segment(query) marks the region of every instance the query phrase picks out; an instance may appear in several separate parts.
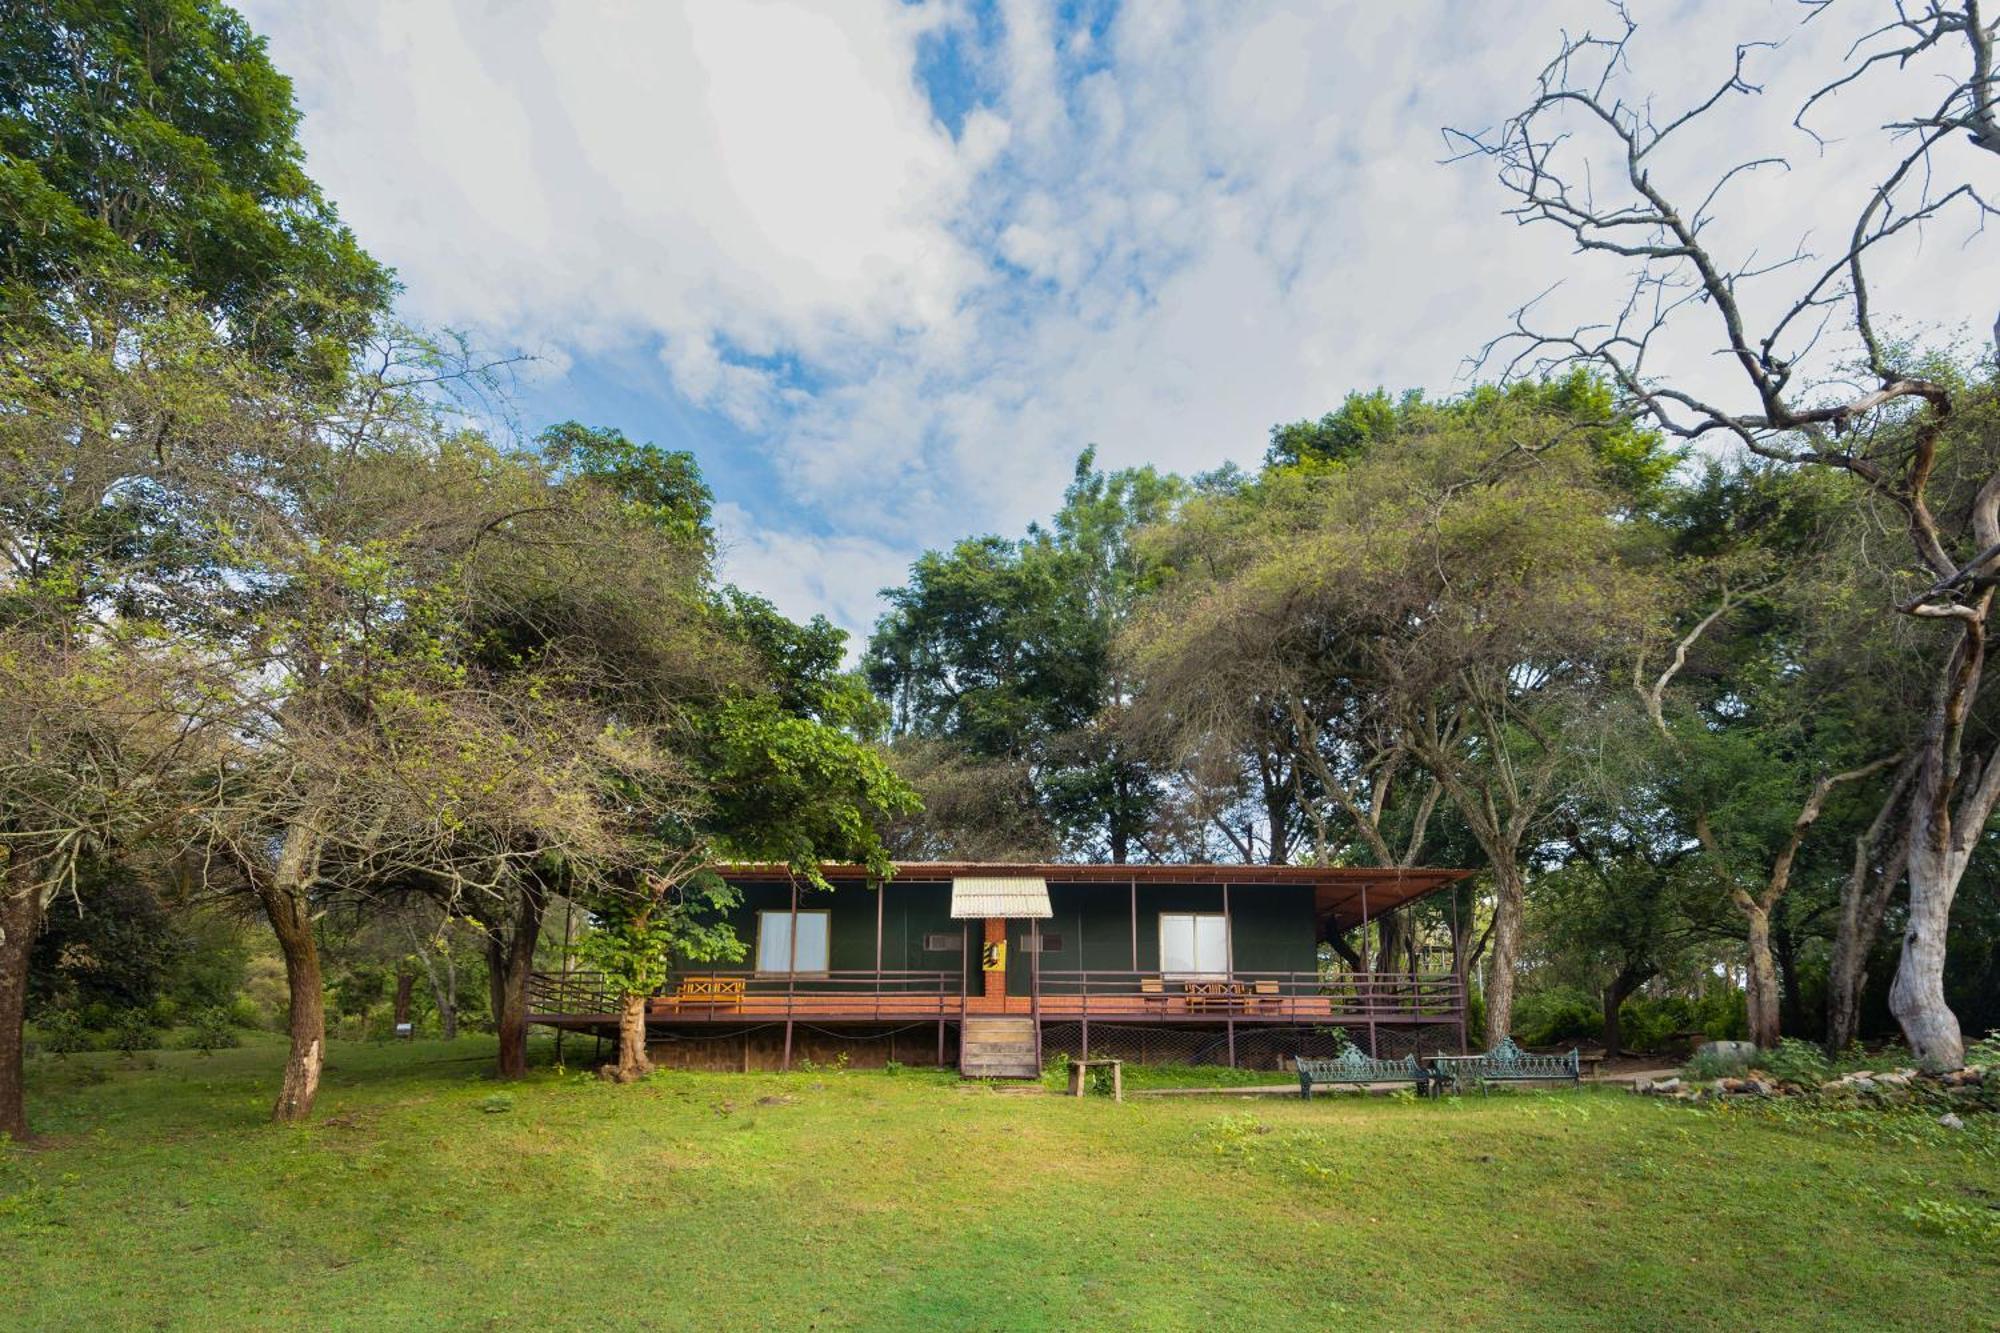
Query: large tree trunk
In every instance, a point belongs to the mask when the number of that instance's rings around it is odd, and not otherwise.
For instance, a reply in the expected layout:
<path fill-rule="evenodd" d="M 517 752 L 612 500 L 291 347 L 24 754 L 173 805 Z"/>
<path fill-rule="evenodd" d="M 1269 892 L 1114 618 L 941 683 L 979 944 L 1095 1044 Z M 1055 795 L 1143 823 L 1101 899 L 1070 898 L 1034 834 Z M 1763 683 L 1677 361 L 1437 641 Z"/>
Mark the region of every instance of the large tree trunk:
<path fill-rule="evenodd" d="M 0 885 L 0 1138 L 22 1143 L 31 1137 L 25 1110 L 24 1028 L 28 964 L 42 918 L 42 904 L 39 886 L 26 883 L 27 876 L 11 874 Z"/>
<path fill-rule="evenodd" d="M 646 1030 L 646 996 L 641 993 L 621 996 L 620 1003 L 617 1060 L 615 1064 L 604 1066 L 600 1073 L 620 1084 L 635 1082 L 652 1073 L 654 1068 L 647 1053 Z"/>
<path fill-rule="evenodd" d="M 1654 974 L 1655 969 L 1650 966 L 1634 964 L 1622 968 L 1602 993 L 1603 1015 L 1602 1039 L 1605 1045 L 1607 1058 L 1615 1058 L 1623 1053 L 1621 1012 L 1623 1002 Z"/>
<path fill-rule="evenodd" d="M 1932 829 L 1927 837 L 1913 838 L 1908 860 L 1909 908 L 1900 961 L 1889 993 L 1889 1005 L 1919 1066 L 1934 1070 L 1956 1069 L 1964 1063 L 1964 1044 L 1960 1024 L 1944 999 L 1943 982 L 1947 930 L 1953 897 L 1963 869 L 1963 859 L 1951 853 L 1946 834 Z"/>
<path fill-rule="evenodd" d="M 512 922 L 506 933 L 489 932 L 487 943 L 490 989 L 498 1041 L 497 1074 L 505 1080 L 526 1075 L 527 989 L 546 898 L 542 884 L 527 875 L 518 884 Z"/>
<path fill-rule="evenodd" d="M 285 962 L 290 1003 L 289 1028 L 290 1046 L 279 1095 L 273 1109 L 273 1120 L 289 1123 L 303 1120 L 311 1114 L 325 1058 L 324 992 L 321 967 L 308 904 L 297 894 L 278 887 L 266 887 L 259 892 Z"/>
<path fill-rule="evenodd" d="M 1496 889 L 1496 902 L 1492 933 L 1491 956 L 1485 994 L 1485 1040 L 1489 1049 L 1510 1035 L 1525 888 L 1518 867 L 1509 848 L 1496 857 L 1489 848 Z"/>
<path fill-rule="evenodd" d="M 1744 903 L 1743 908 L 1748 924 L 1746 982 L 1746 1002 L 1750 1040 L 1761 1049 L 1774 1048 L 1779 1040 L 1779 987 L 1771 940 L 1770 912 L 1755 903 Z"/>

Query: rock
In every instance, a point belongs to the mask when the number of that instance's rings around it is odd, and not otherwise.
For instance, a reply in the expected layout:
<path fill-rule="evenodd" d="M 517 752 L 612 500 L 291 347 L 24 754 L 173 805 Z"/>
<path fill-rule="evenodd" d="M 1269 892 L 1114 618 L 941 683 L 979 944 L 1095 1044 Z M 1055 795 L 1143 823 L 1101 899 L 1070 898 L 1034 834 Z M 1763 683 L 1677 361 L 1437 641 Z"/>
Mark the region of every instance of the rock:
<path fill-rule="evenodd" d="M 1681 1080 L 1677 1077 L 1669 1077 L 1669 1078 L 1655 1082 L 1650 1085 L 1651 1090 L 1657 1093 L 1666 1094 L 1678 1092 L 1682 1087 Z"/>
<path fill-rule="evenodd" d="M 1964 1121 L 1954 1113 L 1947 1112 L 1938 1118 L 1938 1122 L 1942 1127 L 1953 1130 L 1962 1130 L 1966 1127 Z"/>
<path fill-rule="evenodd" d="M 1898 1088 L 1908 1087 L 1913 1077 L 1913 1071 L 1889 1071 L 1874 1074 L 1872 1080 L 1875 1085 Z"/>
<path fill-rule="evenodd" d="M 1746 1081 L 1745 1091 L 1755 1095 L 1764 1096 L 1770 1096 L 1775 1094 L 1777 1090 L 1774 1084 L 1761 1078 L 1753 1078 Z"/>

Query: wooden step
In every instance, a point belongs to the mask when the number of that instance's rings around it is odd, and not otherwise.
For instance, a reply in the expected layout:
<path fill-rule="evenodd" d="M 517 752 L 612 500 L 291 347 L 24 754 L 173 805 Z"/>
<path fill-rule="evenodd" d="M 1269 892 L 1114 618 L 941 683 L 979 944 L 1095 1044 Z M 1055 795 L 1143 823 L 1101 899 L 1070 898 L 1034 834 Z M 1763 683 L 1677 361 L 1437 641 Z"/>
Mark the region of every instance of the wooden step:
<path fill-rule="evenodd" d="M 1040 1068 L 1035 1058 L 1036 1044 L 1035 1026 L 1032 1019 L 1002 1017 L 968 1018 L 963 1023 L 960 1038 L 961 1073 L 967 1077 L 1032 1079 L 1040 1076 Z"/>

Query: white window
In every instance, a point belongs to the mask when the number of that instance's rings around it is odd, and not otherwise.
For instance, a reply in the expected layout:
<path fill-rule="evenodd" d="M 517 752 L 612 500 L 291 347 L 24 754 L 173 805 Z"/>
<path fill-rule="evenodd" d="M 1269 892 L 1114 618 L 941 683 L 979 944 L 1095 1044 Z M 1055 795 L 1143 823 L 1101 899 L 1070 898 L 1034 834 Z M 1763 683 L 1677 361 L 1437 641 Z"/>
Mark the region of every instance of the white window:
<path fill-rule="evenodd" d="M 1225 976 L 1230 968 L 1227 918 L 1221 914 L 1162 913 L 1160 917 L 1160 969 L 1164 976 L 1188 978 Z"/>
<path fill-rule="evenodd" d="M 793 913 L 786 911 L 764 911 L 759 913 L 756 970 L 760 973 L 826 973 L 829 968 L 829 912 L 822 910 Z M 796 947 L 794 951 L 793 920 L 797 927 Z"/>

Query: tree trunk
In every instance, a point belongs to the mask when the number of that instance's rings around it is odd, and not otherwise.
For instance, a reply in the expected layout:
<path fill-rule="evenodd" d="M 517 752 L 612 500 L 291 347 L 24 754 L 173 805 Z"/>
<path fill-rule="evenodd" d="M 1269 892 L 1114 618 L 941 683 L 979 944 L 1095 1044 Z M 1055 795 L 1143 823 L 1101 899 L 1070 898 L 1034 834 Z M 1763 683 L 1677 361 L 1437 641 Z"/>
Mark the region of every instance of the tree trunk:
<path fill-rule="evenodd" d="M 0 1141 L 25 1142 L 31 1138 L 25 1110 L 24 1028 L 28 962 L 43 918 L 39 886 L 25 883 L 26 875 L 11 875 L 0 883 Z"/>
<path fill-rule="evenodd" d="M 396 987 L 392 1012 L 392 1022 L 399 1027 L 409 1022 L 416 976 L 414 972 L 406 970 L 399 970 L 396 975 Z"/>
<path fill-rule="evenodd" d="M 1828 1053 L 1836 1056 L 1858 1039 L 1861 1001 L 1867 983 L 1867 965 L 1896 886 L 1901 881 L 1905 858 L 1900 847 L 1892 848 L 1879 864 L 1875 864 L 1876 843 L 1866 835 L 1857 836 L 1856 865 L 1843 889 L 1839 917 L 1832 946 L 1829 969 L 1825 1042 Z"/>
<path fill-rule="evenodd" d="M 273 1119 L 284 1124 L 304 1120 L 312 1111 L 325 1056 L 324 994 L 321 968 L 308 904 L 296 893 L 268 885 L 258 890 L 285 962 L 290 1003 L 289 1030 L 291 1043 L 278 1098 L 273 1108 Z"/>
<path fill-rule="evenodd" d="M 1605 1045 L 1607 1058 L 1615 1058 L 1623 1053 L 1621 1009 L 1623 1002 L 1654 974 L 1655 969 L 1649 966 L 1633 964 L 1622 968 L 1602 993 L 1603 1015 L 1602 1039 Z"/>
<path fill-rule="evenodd" d="M 1511 855 L 1491 856 L 1496 889 L 1496 902 L 1492 933 L 1492 952 L 1486 989 L 1485 1040 L 1489 1049 L 1510 1035 L 1525 888 L 1518 867 Z"/>
<path fill-rule="evenodd" d="M 530 876 L 519 882 L 512 926 L 504 935 L 489 932 L 487 944 L 490 989 L 498 1041 L 497 1074 L 504 1079 L 518 1078 L 526 1074 L 527 988 L 545 900 L 545 889 Z"/>
<path fill-rule="evenodd" d="M 1753 902 L 1741 904 L 1748 924 L 1746 982 L 1746 992 L 1749 1039 L 1761 1049 L 1775 1048 L 1779 1038 L 1779 988 L 1771 944 L 1770 912 Z"/>
<path fill-rule="evenodd" d="M 434 987 L 440 1018 L 442 1040 L 454 1041 L 458 1034 L 458 1015 L 455 962 L 448 948 L 442 957 L 445 970 L 443 987 Z"/>
<path fill-rule="evenodd" d="M 1856 836 L 1854 856 L 1842 890 L 1830 960 L 1825 1040 L 1828 1053 L 1837 1056 L 1858 1037 L 1860 1001 L 1866 984 L 1866 967 L 1893 892 L 1905 873 L 1907 858 L 1907 817 L 1899 815 L 1917 771 L 1916 765 L 1906 760 L 1868 828 Z M 1900 816 L 1905 831 L 1889 834 Z"/>
<path fill-rule="evenodd" d="M 1801 1037 L 1805 1031 L 1805 1020 L 1797 966 L 1797 937 L 1789 925 L 1789 898 L 1779 900 L 1774 916 L 1772 943 L 1780 990 L 1780 1034 L 1787 1032 Z"/>
<path fill-rule="evenodd" d="M 647 1052 L 646 1031 L 646 1011 L 647 997 L 643 994 L 626 994 L 620 1000 L 617 1059 L 615 1064 L 604 1066 L 600 1072 L 611 1080 L 622 1084 L 636 1082 L 651 1074 L 654 1068 Z"/>
<path fill-rule="evenodd" d="M 1964 1044 L 1960 1024 L 1944 999 L 1943 978 L 1949 913 L 1964 861 L 1948 849 L 1947 834 L 1927 829 L 1932 836 L 1913 838 L 1908 860 L 1909 908 L 1900 961 L 1889 993 L 1889 1005 L 1919 1066 L 1933 1070 L 1956 1069 L 1964 1063 Z"/>

